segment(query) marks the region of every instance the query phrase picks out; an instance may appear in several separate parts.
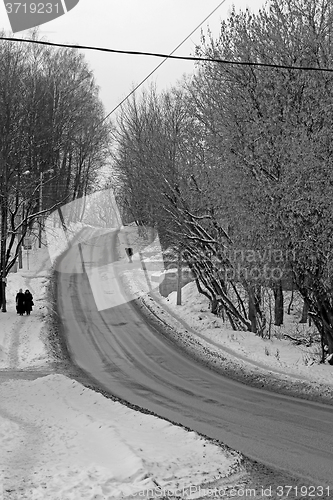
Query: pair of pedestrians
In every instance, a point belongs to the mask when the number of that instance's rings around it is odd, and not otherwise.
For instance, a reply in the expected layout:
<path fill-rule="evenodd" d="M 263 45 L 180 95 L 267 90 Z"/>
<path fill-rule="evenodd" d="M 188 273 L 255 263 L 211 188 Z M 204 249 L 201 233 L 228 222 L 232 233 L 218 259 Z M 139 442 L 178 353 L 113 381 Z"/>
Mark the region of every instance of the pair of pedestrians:
<path fill-rule="evenodd" d="M 29 316 L 32 310 L 32 306 L 34 305 L 32 293 L 27 289 L 23 294 L 23 289 L 20 289 L 16 296 L 16 309 L 18 314 L 22 316 L 25 312 Z"/>

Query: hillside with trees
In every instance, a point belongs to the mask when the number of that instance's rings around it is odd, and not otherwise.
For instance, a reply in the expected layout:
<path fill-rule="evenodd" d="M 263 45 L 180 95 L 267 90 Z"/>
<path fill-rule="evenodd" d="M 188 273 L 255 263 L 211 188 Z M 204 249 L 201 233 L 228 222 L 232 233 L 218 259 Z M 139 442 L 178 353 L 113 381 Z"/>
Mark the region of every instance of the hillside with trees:
<path fill-rule="evenodd" d="M 199 291 L 209 297 L 212 313 L 223 315 L 233 328 L 251 331 L 263 336 L 267 333 L 267 319 L 263 301 L 264 290 L 273 290 L 275 300 L 275 325 L 283 324 L 283 294 L 295 287 L 303 297 L 305 310 L 318 329 L 322 345 L 322 361 L 333 352 L 332 219 L 333 173 L 332 167 L 333 73 L 321 69 L 330 67 L 333 51 L 331 31 L 333 19 L 329 0 L 273 0 L 257 14 L 232 11 L 229 18 L 222 22 L 219 36 L 205 35 L 196 50 L 197 56 L 234 62 L 198 62 L 196 72 L 171 90 L 159 94 L 152 88 L 123 105 L 113 135 L 116 146 L 113 156 L 113 171 L 117 173 L 119 203 L 129 220 L 158 229 L 164 247 L 174 246 L 191 268 Z"/>

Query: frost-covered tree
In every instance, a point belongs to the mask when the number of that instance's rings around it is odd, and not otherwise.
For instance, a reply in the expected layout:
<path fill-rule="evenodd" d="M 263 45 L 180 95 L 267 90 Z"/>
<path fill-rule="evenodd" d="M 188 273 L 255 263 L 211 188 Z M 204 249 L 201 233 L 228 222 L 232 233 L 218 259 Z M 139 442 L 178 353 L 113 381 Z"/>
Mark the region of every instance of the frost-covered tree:
<path fill-rule="evenodd" d="M 1 310 L 6 311 L 5 294 L 5 278 L 18 257 L 20 246 L 27 232 L 36 229 L 36 222 L 41 227 L 44 215 L 57 206 L 84 195 L 92 189 L 99 169 L 107 160 L 109 141 L 109 126 L 103 119 L 104 114 L 93 76 L 82 56 L 77 51 L 52 49 L 38 44 L 38 35 L 33 31 L 30 43 L 19 43 L 8 40 L 0 40 L 0 164 L 1 252 L 0 267 L 2 284 L 0 294 Z"/>

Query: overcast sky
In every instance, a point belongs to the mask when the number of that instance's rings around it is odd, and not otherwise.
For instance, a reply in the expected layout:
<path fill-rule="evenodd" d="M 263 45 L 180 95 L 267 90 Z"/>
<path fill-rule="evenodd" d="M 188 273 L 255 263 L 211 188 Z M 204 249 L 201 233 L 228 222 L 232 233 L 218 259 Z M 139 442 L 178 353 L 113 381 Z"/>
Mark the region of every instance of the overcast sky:
<path fill-rule="evenodd" d="M 83 44 L 123 50 L 134 50 L 150 52 L 170 53 L 180 42 L 216 8 L 221 0 L 80 0 L 79 4 L 65 15 L 40 27 L 40 35 L 53 42 Z M 96 81 L 100 88 L 100 96 L 108 114 L 130 91 L 137 84 L 162 61 L 158 58 L 143 56 L 123 55 L 90 51 L 84 51 L 88 62 L 95 75 Z M 192 73 L 194 66 L 192 62 L 168 60 L 145 84 L 155 81 L 160 90 L 177 82 L 184 73 Z M 228 16 L 233 4 L 237 10 L 248 7 L 254 12 L 264 4 L 264 0 L 226 0 L 202 27 L 206 32 L 208 23 L 213 33 L 218 35 L 220 20 Z M 175 53 L 179 55 L 193 55 L 195 45 L 200 42 L 200 29 Z M 3 1 L 0 5 L 0 27 L 11 33 L 10 26 Z M 26 39 L 28 31 L 22 31 L 13 36 Z"/>

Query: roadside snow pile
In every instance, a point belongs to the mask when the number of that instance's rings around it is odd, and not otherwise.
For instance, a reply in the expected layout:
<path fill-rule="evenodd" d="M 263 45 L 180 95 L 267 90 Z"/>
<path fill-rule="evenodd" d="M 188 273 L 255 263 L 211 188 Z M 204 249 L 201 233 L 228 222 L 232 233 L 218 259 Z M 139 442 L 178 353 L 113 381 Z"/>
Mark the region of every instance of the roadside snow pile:
<path fill-rule="evenodd" d="M 0 385 L 1 412 L 7 418 L 0 418 L 0 435 L 5 444 L 0 451 L 2 470 L 5 463 L 4 485 L 6 489 L 20 494 L 19 498 L 33 500 L 62 500 L 123 498 L 147 490 L 173 490 L 197 486 L 228 475 L 237 464 L 238 456 L 235 452 L 229 456 L 217 446 L 206 441 L 195 434 L 153 416 L 142 414 L 110 400 L 61 375 L 57 374 L 31 381 L 9 381 Z"/>

